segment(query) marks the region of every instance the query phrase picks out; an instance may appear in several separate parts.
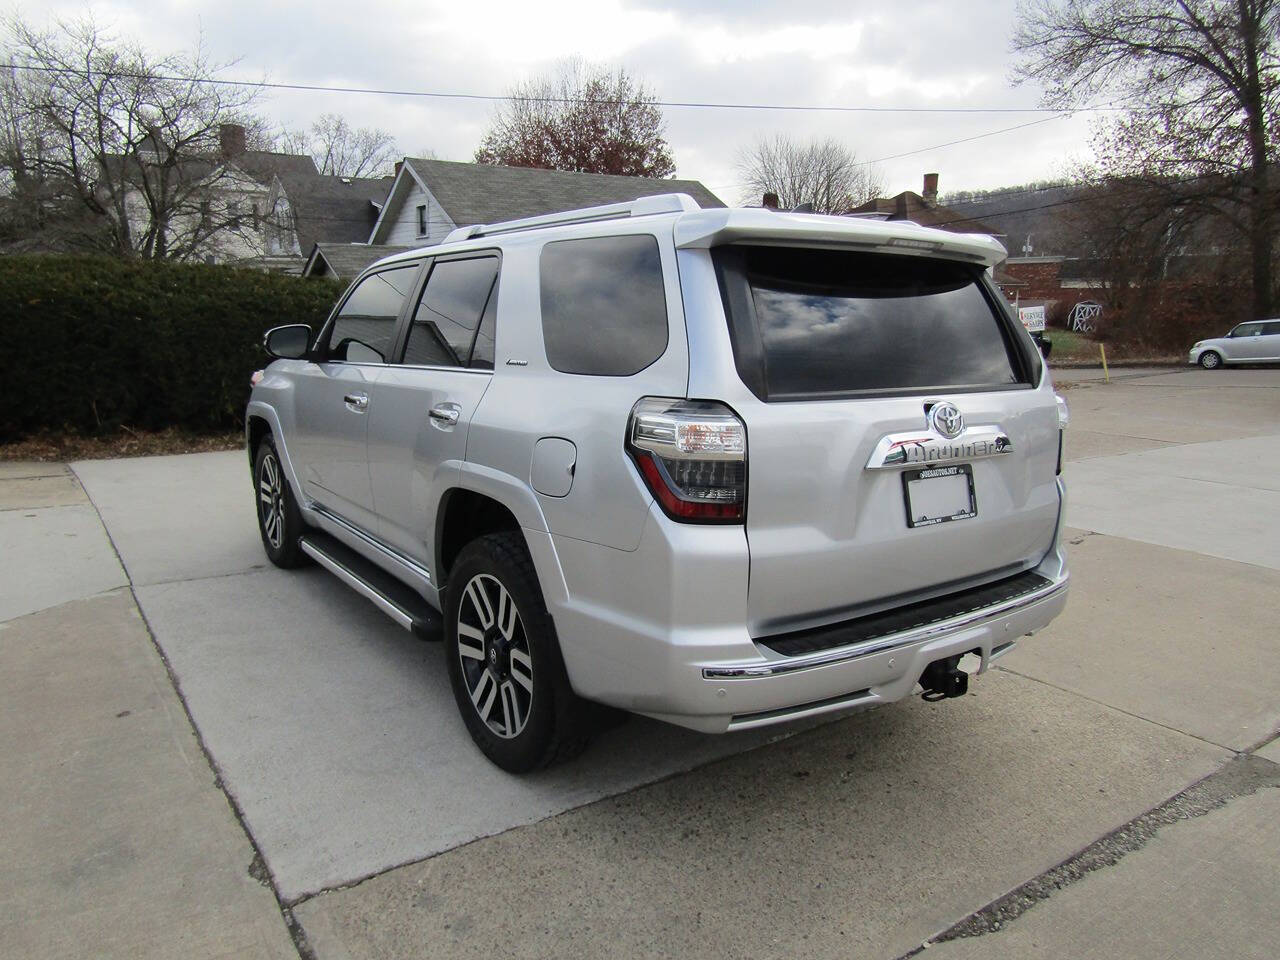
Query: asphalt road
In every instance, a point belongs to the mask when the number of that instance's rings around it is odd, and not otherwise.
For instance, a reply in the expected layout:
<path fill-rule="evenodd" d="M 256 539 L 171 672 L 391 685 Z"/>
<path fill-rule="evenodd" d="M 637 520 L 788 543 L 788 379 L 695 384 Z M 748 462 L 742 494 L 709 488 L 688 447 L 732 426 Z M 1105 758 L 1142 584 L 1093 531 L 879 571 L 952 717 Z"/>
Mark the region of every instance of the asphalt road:
<path fill-rule="evenodd" d="M 28 465 L 0 466 L 0 734 L 0 860 L 16 867 L 0 876 L 0 956 L 452 956 L 904 957 L 923 945 L 945 956 L 1273 956 L 1280 925 L 1270 893 L 1280 886 L 1280 629 L 1280 370 L 1185 370 L 1067 370 L 1055 376 L 1073 410 L 1067 449 L 1073 590 L 1065 615 L 973 682 L 970 697 L 935 705 L 919 701 L 752 737 L 705 737 L 637 718 L 603 734 L 577 762 L 523 779 L 501 774 L 478 757 L 455 713 L 438 647 L 416 641 L 318 569 L 290 574 L 268 567 L 256 537 L 246 460 L 241 453 L 77 463 L 72 470 Z"/>

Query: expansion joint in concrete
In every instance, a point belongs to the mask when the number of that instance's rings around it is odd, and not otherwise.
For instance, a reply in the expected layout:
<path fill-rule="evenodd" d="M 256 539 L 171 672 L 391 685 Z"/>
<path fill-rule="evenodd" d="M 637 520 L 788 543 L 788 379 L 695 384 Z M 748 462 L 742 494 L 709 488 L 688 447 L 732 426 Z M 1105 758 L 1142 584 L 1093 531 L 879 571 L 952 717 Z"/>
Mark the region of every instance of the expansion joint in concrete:
<path fill-rule="evenodd" d="M 899 960 L 915 957 L 930 945 L 999 932 L 1036 905 L 1093 872 L 1114 866 L 1130 853 L 1142 848 L 1164 827 L 1208 814 L 1239 798 L 1251 795 L 1262 789 L 1280 788 L 1280 764 L 1249 754 L 1240 754 L 1226 762 L 1220 769 L 1092 843 L 1076 854 L 1009 892 L 936 935 Z"/>

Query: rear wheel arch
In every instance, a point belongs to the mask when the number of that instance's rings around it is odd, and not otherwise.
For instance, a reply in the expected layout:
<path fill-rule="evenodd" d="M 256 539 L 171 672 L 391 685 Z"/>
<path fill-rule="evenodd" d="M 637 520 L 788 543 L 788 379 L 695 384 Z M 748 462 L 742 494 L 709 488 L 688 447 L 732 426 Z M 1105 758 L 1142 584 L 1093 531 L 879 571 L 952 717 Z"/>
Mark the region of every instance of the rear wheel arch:
<path fill-rule="evenodd" d="M 456 486 L 444 493 L 438 508 L 436 518 L 435 559 L 435 576 L 437 589 L 444 591 L 449 573 L 463 548 L 472 541 L 488 534 L 512 533 L 524 539 L 521 527 L 513 512 L 501 502 L 485 494 Z"/>

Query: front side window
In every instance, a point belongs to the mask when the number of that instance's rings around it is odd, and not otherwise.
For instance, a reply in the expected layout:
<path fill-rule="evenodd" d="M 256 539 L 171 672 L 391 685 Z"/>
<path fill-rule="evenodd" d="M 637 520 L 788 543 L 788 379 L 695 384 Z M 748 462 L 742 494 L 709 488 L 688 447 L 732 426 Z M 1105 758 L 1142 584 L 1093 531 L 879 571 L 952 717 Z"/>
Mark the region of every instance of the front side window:
<path fill-rule="evenodd" d="M 491 255 L 477 258 L 439 261 L 433 267 L 412 320 L 403 363 L 413 365 L 471 367 L 472 348 L 488 302 L 496 302 L 495 288 L 499 261 Z M 488 332 L 488 369 L 492 369 L 492 324 Z"/>
<path fill-rule="evenodd" d="M 351 362 L 386 363 L 392 347 L 397 319 L 413 284 L 419 264 L 377 272 L 361 280 L 344 303 L 335 319 L 329 338 L 328 356 L 332 360 Z"/>
<path fill-rule="evenodd" d="M 1242 338 L 1255 336 L 1261 333 L 1261 325 L 1257 323 L 1245 323 L 1236 327 L 1230 334 L 1230 338 Z"/>
<path fill-rule="evenodd" d="M 550 366 L 562 373 L 605 376 L 628 376 L 639 372 L 662 356 L 669 340 L 666 302 L 658 243 L 652 235 L 606 237 L 550 242 L 542 250 L 540 266 L 540 296 L 545 349 Z"/>

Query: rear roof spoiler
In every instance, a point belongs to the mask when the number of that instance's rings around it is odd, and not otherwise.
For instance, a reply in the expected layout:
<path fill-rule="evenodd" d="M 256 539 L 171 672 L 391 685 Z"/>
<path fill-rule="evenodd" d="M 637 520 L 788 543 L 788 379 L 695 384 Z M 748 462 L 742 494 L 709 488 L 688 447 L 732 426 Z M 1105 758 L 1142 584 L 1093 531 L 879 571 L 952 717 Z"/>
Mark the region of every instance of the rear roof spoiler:
<path fill-rule="evenodd" d="M 993 267 L 1008 257 L 1005 247 L 990 235 L 964 234 L 923 227 L 908 221 L 881 221 L 855 217 L 786 213 L 756 208 L 700 210 L 682 215 L 675 224 L 675 245 L 679 248 L 706 248 L 734 242 L 772 243 L 827 246 L 873 250 L 878 252 L 927 256 L 971 262 Z"/>

